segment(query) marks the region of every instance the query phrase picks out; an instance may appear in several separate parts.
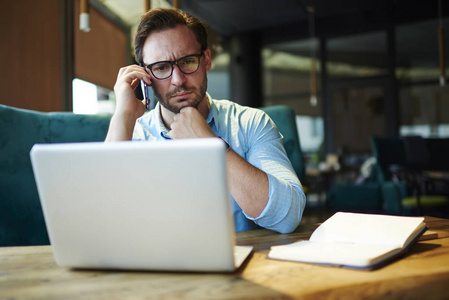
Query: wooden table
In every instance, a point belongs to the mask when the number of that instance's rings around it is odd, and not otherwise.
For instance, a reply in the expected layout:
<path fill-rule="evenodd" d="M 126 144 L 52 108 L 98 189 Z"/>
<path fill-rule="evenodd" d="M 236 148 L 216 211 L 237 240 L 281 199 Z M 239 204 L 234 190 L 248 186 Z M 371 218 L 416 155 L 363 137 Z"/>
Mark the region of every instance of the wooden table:
<path fill-rule="evenodd" d="M 215 274 L 143 272 L 91 271 L 72 270 L 56 266 L 50 246 L 10 247 L 0 248 L 0 299 L 239 299 L 408 299 L 449 299 L 449 220 L 427 217 L 426 222 L 432 230 L 438 233 L 438 239 L 422 241 L 414 245 L 406 256 L 378 270 L 368 271 L 335 268 L 310 264 L 272 260 L 266 258 L 270 246 L 289 243 L 308 238 L 317 225 L 300 225 L 295 233 L 283 235 L 266 230 L 260 230 L 237 233 L 239 245 L 255 245 L 255 250 L 248 261 L 237 272 L 230 274 Z"/>

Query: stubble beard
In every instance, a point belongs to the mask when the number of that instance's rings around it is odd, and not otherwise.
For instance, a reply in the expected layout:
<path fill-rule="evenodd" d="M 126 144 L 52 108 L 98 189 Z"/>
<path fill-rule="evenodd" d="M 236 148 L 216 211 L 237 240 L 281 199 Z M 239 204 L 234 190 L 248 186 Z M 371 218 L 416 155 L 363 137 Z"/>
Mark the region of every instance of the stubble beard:
<path fill-rule="evenodd" d="M 205 97 L 207 88 L 207 76 L 205 76 L 203 81 L 198 88 L 194 87 L 195 86 L 190 87 L 183 85 L 174 89 L 163 96 L 160 93 L 157 89 L 153 87 L 154 96 L 159 103 L 165 108 L 173 113 L 178 114 L 183 107 L 179 107 L 170 103 L 170 98 L 177 93 L 185 91 L 193 92 L 194 96 L 193 102 L 188 105 L 190 107 L 198 108 L 199 105 Z"/>

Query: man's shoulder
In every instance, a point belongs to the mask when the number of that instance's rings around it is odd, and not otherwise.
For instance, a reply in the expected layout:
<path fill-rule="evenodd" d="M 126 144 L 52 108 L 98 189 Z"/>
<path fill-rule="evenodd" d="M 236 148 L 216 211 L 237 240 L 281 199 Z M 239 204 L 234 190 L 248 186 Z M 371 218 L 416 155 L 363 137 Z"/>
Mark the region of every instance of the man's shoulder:
<path fill-rule="evenodd" d="M 212 105 L 216 108 L 219 113 L 222 112 L 227 112 L 239 115 L 241 114 L 254 115 L 254 116 L 261 115 L 265 115 L 265 112 L 257 108 L 242 105 L 230 100 L 223 99 L 223 100 L 212 99 Z"/>

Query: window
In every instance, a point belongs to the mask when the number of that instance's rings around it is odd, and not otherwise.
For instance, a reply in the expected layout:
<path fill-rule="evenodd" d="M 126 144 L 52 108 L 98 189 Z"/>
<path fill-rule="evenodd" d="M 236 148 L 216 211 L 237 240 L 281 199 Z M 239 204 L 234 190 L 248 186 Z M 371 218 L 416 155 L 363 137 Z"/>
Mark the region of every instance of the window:
<path fill-rule="evenodd" d="M 113 91 L 97 86 L 89 82 L 79 79 L 74 79 L 72 83 L 73 95 L 73 112 L 77 114 L 112 114 L 115 109 L 115 96 Z"/>

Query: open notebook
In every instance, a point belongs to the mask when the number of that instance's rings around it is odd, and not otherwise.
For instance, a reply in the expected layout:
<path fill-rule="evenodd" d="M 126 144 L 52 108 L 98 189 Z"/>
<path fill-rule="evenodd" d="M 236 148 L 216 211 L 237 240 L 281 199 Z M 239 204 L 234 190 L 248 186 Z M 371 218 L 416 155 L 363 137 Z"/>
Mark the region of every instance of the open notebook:
<path fill-rule="evenodd" d="M 226 179 L 225 146 L 219 138 L 150 142 L 88 143 L 35 145 L 30 154 L 43 211 L 55 259 L 59 265 L 74 268 L 217 272 L 235 270 L 251 252 L 251 247 L 235 246 L 235 231 Z"/>
<path fill-rule="evenodd" d="M 329 265 L 339 267 L 366 269 L 375 269 L 387 263 L 405 253 L 410 246 L 422 235 L 427 228 L 423 217 L 410 217 L 338 212 L 323 223 L 315 230 L 308 241 L 300 241 L 292 244 L 272 247 L 269 253 L 269 258 Z"/>

